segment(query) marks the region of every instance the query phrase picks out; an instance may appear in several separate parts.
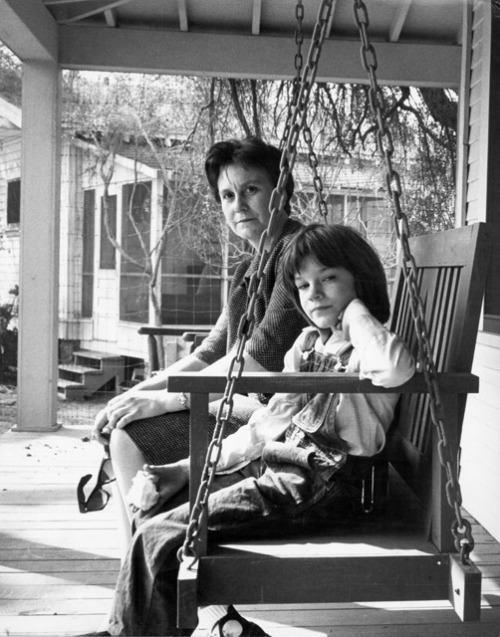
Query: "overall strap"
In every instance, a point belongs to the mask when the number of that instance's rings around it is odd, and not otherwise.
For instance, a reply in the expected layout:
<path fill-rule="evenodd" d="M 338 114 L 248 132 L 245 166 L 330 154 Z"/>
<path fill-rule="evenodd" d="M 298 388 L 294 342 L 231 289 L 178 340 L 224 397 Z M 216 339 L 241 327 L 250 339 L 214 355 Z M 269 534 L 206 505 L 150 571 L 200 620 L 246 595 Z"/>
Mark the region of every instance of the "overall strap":
<path fill-rule="evenodd" d="M 314 348 L 315 344 L 317 340 L 320 335 L 318 330 L 310 330 L 306 335 L 301 345 L 301 350 L 304 358 L 306 357 L 307 353 L 311 352 Z"/>

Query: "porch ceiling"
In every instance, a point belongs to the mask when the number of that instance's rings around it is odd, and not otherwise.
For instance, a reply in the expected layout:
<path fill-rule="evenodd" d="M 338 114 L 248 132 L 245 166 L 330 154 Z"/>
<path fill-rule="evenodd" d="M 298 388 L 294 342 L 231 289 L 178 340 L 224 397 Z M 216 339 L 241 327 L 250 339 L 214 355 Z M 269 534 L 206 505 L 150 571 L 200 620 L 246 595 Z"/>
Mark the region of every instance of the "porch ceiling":
<path fill-rule="evenodd" d="M 229 76 L 281 78 L 293 76 L 295 21 L 295 0 L 25 0 L 1 0 L 0 5 L 0 38 L 22 59 L 55 59 L 62 67 Z M 387 83 L 445 86 L 458 86 L 460 74 L 460 57 L 464 4 L 461 0 L 366 0 L 370 16 L 370 33 L 377 46 L 380 79 Z M 326 43 L 317 78 L 338 81 L 354 81 L 367 80 L 360 63 L 358 40 L 351 0 L 336 0 Z M 303 26 L 306 37 L 311 35 L 320 0 L 307 0 L 304 4 L 305 14 Z"/>

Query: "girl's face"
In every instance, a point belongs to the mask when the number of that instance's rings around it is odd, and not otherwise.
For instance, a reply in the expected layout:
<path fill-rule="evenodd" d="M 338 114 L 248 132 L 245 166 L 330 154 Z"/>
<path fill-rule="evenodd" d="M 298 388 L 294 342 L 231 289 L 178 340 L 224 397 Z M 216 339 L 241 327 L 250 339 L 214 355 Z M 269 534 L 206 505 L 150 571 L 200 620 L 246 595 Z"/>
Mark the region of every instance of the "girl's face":
<path fill-rule="evenodd" d="M 342 267 L 327 267 L 321 264 L 311 256 L 306 256 L 302 262 L 299 270 L 295 276 L 295 284 L 297 288 L 302 308 L 308 317 L 320 329 L 335 328 L 343 311 L 351 301 L 357 297 L 354 276 L 346 269 Z"/>
<path fill-rule="evenodd" d="M 227 223 L 233 232 L 238 236 L 248 241 L 254 248 L 258 248 L 262 233 L 267 228 L 270 216 L 269 207 L 270 200 L 274 187 L 266 170 L 255 168 L 245 168 L 237 164 L 230 164 L 221 170 L 218 182 L 218 189 L 223 213 Z"/>

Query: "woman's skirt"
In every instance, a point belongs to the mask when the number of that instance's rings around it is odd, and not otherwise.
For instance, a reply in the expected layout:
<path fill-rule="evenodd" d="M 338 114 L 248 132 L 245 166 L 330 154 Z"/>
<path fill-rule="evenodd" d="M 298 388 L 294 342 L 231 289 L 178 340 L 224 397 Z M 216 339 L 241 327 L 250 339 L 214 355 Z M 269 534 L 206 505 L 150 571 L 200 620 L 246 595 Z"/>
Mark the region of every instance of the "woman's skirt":
<path fill-rule="evenodd" d="M 189 411 L 181 411 L 179 412 L 167 413 L 157 416 L 132 422 L 127 426 L 125 430 L 135 444 L 139 448 L 148 464 L 158 465 L 176 462 L 189 456 Z M 253 412 L 263 406 L 255 394 L 247 395 L 235 394 L 233 398 L 234 405 L 231 418 L 225 427 L 224 438 L 234 432 L 247 423 Z M 213 434 L 216 422 L 217 411 L 220 401 L 213 401 L 209 406 L 208 428 L 209 436 Z"/>

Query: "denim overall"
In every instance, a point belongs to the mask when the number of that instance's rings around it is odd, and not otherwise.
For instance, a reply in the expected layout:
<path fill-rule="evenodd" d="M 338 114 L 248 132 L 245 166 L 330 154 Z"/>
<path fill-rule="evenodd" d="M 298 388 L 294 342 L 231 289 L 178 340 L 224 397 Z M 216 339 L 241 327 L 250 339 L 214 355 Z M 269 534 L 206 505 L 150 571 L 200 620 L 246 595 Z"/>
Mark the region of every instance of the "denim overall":
<path fill-rule="evenodd" d="M 344 443 L 338 438 L 335 427 L 335 411 L 339 401 L 339 395 L 334 393 L 327 394 L 310 394 L 304 395 L 304 405 L 301 411 L 292 418 L 292 422 L 286 433 L 286 441 L 294 442 L 297 446 L 313 451 L 315 468 L 321 468 L 322 472 L 330 477 L 346 463 L 347 456 Z M 302 345 L 302 360 L 299 368 L 300 372 L 345 372 L 353 348 L 350 342 L 340 349 L 337 355 L 330 354 L 326 355 L 318 352 L 314 349 L 319 333 L 315 331 L 308 333 L 307 337 Z"/>

